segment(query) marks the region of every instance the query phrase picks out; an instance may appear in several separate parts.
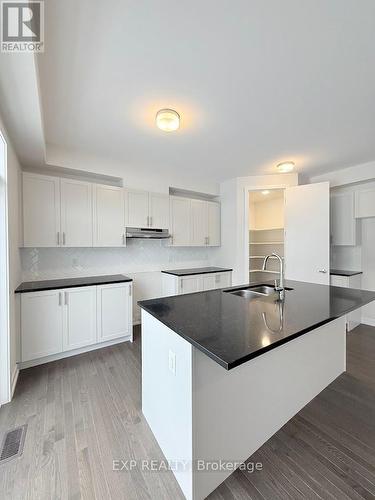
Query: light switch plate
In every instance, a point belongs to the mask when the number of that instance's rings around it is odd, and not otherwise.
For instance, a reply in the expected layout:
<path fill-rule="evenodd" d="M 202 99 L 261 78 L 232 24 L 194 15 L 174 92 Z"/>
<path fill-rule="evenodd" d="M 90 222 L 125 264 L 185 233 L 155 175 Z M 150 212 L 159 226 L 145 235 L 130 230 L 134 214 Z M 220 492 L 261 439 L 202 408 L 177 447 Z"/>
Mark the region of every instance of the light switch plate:
<path fill-rule="evenodd" d="M 169 350 L 169 354 L 168 363 L 169 369 L 175 376 L 176 374 L 176 354 L 171 350 Z"/>

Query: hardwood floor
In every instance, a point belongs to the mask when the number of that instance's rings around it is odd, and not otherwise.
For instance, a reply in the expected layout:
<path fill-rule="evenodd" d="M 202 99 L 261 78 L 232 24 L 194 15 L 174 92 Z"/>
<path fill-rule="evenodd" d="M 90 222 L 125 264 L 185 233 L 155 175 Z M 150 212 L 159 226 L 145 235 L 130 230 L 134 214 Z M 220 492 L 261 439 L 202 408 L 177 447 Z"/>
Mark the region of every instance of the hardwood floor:
<path fill-rule="evenodd" d="M 162 460 L 163 456 L 140 410 L 140 336 L 137 330 L 135 342 L 107 348 L 33 368 L 21 372 L 14 400 L 0 409 L 0 437 L 10 428 L 29 423 L 23 456 L 0 466 L 0 498 L 15 499 L 153 499 L 183 499 L 182 494 L 171 472 L 154 472 L 135 469 L 129 472 L 113 470 L 113 460 L 150 459 Z M 263 470 L 251 473 L 237 471 L 209 496 L 210 500 L 253 499 L 375 499 L 375 328 L 362 325 L 348 335 L 348 370 L 301 411 L 252 456 L 249 461 L 263 463 Z"/>

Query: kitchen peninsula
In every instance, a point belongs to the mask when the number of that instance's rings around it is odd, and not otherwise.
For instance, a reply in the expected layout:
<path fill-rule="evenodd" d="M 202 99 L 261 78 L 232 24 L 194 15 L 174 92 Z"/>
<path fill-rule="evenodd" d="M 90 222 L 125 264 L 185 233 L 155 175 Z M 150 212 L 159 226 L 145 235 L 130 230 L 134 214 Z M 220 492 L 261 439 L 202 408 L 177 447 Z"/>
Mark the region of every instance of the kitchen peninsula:
<path fill-rule="evenodd" d="M 142 410 L 167 460 L 180 462 L 180 466 L 174 469 L 175 476 L 187 499 L 202 500 L 234 471 L 221 468 L 215 472 L 197 467 L 197 463 L 219 461 L 241 463 L 249 457 L 281 427 L 346 369 L 346 338 L 345 315 L 375 300 L 375 292 L 293 281 L 286 281 L 283 301 L 270 284 L 254 290 L 255 284 L 150 300 L 139 302 L 142 309 Z"/>

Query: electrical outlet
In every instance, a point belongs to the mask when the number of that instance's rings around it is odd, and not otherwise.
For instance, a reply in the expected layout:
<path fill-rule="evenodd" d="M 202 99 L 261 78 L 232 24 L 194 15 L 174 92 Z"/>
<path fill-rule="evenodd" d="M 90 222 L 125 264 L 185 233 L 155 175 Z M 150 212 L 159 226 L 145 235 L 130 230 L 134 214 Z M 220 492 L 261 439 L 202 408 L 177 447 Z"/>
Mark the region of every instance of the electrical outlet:
<path fill-rule="evenodd" d="M 169 354 L 168 361 L 169 371 L 171 371 L 175 376 L 176 374 L 176 355 L 173 351 L 169 350 Z"/>

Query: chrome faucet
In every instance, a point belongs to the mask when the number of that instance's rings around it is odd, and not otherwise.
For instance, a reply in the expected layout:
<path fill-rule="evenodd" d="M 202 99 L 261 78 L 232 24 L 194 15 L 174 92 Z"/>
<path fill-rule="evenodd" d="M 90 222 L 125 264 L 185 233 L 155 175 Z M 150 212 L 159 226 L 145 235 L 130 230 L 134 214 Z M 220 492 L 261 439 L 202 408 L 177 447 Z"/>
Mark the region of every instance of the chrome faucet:
<path fill-rule="evenodd" d="M 281 295 L 283 295 L 284 289 L 284 261 L 282 257 L 275 253 L 266 256 L 264 259 L 262 270 L 265 271 L 267 267 L 268 258 L 272 257 L 270 256 L 275 257 L 279 260 L 280 264 L 279 281 L 279 285 L 275 279 L 275 290 L 281 292 Z"/>

